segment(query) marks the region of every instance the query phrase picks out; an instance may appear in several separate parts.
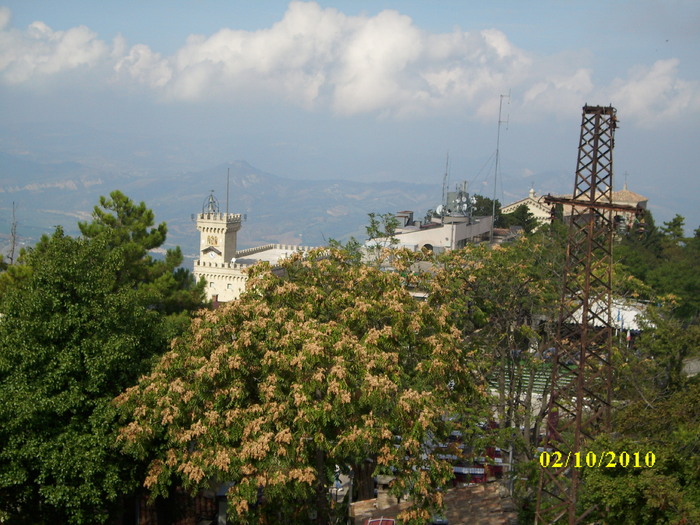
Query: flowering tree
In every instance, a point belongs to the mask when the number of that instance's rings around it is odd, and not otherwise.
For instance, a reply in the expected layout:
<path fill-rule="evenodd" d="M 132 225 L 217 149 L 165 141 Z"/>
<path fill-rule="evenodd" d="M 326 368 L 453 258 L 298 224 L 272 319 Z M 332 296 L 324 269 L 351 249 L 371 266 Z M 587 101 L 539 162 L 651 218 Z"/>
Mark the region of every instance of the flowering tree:
<path fill-rule="evenodd" d="M 172 483 L 179 483 L 191 491 L 225 482 L 232 484 L 228 492 L 229 512 L 239 522 L 254 522 L 265 516 L 284 523 L 309 523 L 312 509 L 319 523 L 327 523 L 330 515 L 328 492 L 335 465 L 352 465 L 374 456 L 377 472 L 395 475 L 392 492 L 411 497 L 415 505 L 403 516 L 407 523 L 424 521 L 442 503 L 440 489 L 452 476 L 452 466 L 435 452 L 433 446 L 457 429 L 466 435 L 477 430 L 483 387 L 473 372 L 476 356 L 462 345 L 461 332 L 451 325 L 447 309 L 414 300 L 402 285 L 404 276 L 353 263 L 349 253 L 335 248 L 291 257 L 273 272 L 267 265 L 257 265 L 251 272 L 248 292 L 237 301 L 196 317 L 188 335 L 173 342 L 172 348 L 146 377 L 116 400 L 133 418 L 120 432 L 126 449 L 141 455 L 157 449 L 144 484 L 156 494 L 165 494 Z M 401 256 L 396 258 L 397 270 L 402 270 Z"/>

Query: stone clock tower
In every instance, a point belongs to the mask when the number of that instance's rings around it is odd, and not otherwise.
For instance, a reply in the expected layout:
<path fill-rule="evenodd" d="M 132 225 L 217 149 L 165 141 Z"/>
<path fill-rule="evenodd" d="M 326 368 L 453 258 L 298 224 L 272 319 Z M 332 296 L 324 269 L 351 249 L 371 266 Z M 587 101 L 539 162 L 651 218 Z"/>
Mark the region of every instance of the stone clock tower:
<path fill-rule="evenodd" d="M 247 270 L 258 262 L 265 261 L 274 267 L 279 261 L 295 253 L 309 251 L 308 247 L 272 244 L 237 251 L 237 233 L 241 228 L 242 218 L 240 214 L 220 213 L 218 202 L 212 193 L 205 202 L 201 213 L 192 216 L 200 233 L 200 245 L 198 257 L 194 262 L 194 275 L 197 280 L 205 279 L 207 299 L 218 303 L 236 300 L 245 290 L 248 277 Z"/>
<path fill-rule="evenodd" d="M 241 214 L 221 213 L 217 202 L 212 192 L 205 204 L 201 213 L 197 215 L 197 228 L 200 233 L 200 250 L 199 257 L 202 262 L 206 261 L 220 264 L 225 263 L 230 263 L 236 255 L 236 247 L 237 233 L 241 227 Z"/>
<path fill-rule="evenodd" d="M 245 288 L 246 276 L 242 270 L 242 265 L 234 263 L 237 253 L 237 233 L 241 227 L 241 214 L 220 213 L 218 202 L 212 193 L 205 202 L 201 213 L 196 216 L 196 224 L 200 234 L 200 246 L 198 260 L 195 260 L 194 275 L 197 280 L 204 278 L 207 282 L 206 295 L 209 300 L 229 301 L 238 298 Z"/>

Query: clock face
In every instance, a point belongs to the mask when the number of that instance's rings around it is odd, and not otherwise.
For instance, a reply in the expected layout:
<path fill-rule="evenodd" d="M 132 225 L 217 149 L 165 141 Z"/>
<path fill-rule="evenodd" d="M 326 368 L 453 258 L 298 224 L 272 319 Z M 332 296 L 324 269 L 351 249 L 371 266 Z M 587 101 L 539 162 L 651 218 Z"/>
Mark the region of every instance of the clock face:
<path fill-rule="evenodd" d="M 211 259 L 215 258 L 215 254 L 214 252 L 210 252 L 209 255 L 209 256 Z"/>

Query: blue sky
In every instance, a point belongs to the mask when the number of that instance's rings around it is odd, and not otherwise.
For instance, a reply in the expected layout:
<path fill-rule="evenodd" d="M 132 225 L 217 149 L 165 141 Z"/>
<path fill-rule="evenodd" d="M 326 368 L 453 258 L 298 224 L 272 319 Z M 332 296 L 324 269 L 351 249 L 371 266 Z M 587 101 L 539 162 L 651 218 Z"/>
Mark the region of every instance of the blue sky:
<path fill-rule="evenodd" d="M 246 2 L 215 0 L 84 1 L 0 1 L 0 150 L 44 160 L 79 160 L 104 167 L 153 173 L 207 168 L 231 160 L 244 159 L 262 170 L 294 178 L 433 182 L 440 188 L 448 150 L 451 180 L 469 180 L 471 192 L 493 195 L 492 156 L 495 149 L 500 95 L 511 93 L 504 106 L 498 197 L 504 204 L 524 197 L 532 184 L 539 193 L 572 191 L 581 109 L 584 104 L 615 105 L 620 121 L 615 150 L 616 187 L 627 179 L 630 189 L 648 196 L 658 223 L 681 212 L 690 231 L 700 226 L 698 167 L 700 163 L 700 2 L 672 0 L 606 1 L 390 1 Z"/>

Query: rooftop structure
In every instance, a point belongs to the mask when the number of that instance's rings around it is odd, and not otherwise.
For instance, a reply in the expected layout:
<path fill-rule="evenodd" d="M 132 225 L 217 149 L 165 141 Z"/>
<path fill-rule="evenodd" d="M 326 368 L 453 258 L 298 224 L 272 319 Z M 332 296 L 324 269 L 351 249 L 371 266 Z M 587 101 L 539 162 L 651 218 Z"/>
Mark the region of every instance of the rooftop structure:
<path fill-rule="evenodd" d="M 513 213 L 519 206 L 523 205 L 527 206 L 528 210 L 540 224 L 544 224 L 550 220 L 552 205 L 545 202 L 546 196 L 537 195 L 533 187 L 531 188 L 527 197 L 509 204 L 501 208 L 501 213 L 506 214 Z M 612 192 L 612 205 L 632 206 L 643 209 L 647 209 L 648 198 L 635 192 L 630 191 L 625 183 L 622 190 Z M 630 226 L 635 218 L 633 212 L 618 212 L 615 218 L 617 226 L 623 225 Z M 572 215 L 572 206 L 564 204 L 563 209 L 564 218 Z M 572 198 L 571 194 L 558 196 L 567 200 Z"/>
<path fill-rule="evenodd" d="M 520 206 L 525 205 L 528 209 L 528 210 L 538 222 L 539 224 L 543 224 L 550 220 L 551 206 L 545 203 L 543 196 L 538 196 L 533 187 L 529 191 L 528 197 L 521 199 L 501 208 L 501 214 L 507 214 L 512 213 Z"/>
<path fill-rule="evenodd" d="M 463 248 L 467 243 L 484 241 L 488 239 L 492 226 L 492 217 L 477 217 L 472 215 L 473 200 L 467 191 L 467 182 L 462 182 L 452 191 L 447 191 L 443 186 L 443 201 L 435 209 L 428 212 L 423 220 L 414 220 L 414 211 L 408 210 L 398 212 L 394 215 L 398 222 L 394 237 L 398 242 L 397 246 L 413 251 L 426 250 L 433 251 L 437 253 L 447 250 L 452 250 Z"/>
<path fill-rule="evenodd" d="M 412 211 L 407 212 L 399 212 L 396 216 L 399 220 L 399 226 L 396 230 L 395 237 L 398 241 L 398 247 L 406 248 L 412 251 L 427 250 L 438 253 L 447 250 L 452 250 L 463 248 L 468 242 L 480 242 L 488 239 L 492 217 L 460 217 L 450 216 L 434 217 L 428 222 L 414 220 Z"/>

